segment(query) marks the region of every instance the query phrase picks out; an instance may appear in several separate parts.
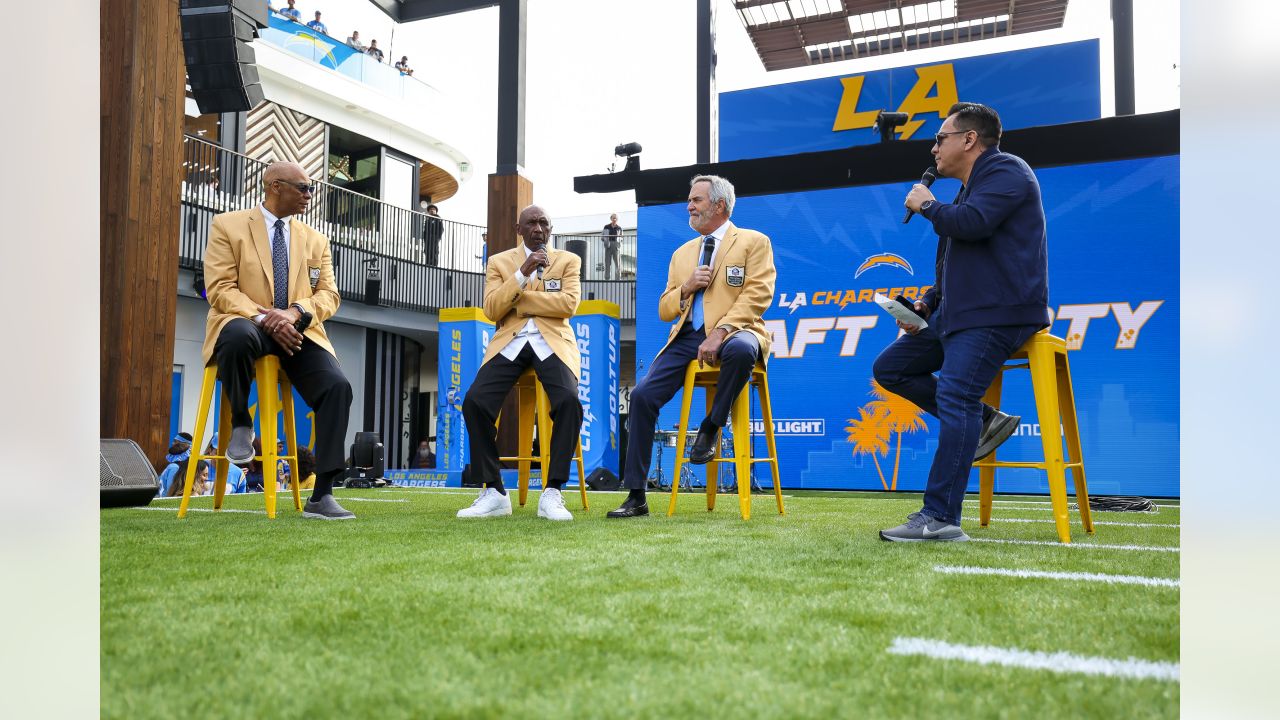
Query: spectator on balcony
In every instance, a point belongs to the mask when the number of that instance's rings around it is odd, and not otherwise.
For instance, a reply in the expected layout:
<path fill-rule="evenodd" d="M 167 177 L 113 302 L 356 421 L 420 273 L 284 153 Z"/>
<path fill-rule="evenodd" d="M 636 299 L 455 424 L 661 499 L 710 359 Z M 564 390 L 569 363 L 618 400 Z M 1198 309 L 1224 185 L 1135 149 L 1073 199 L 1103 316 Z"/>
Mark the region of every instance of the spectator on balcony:
<path fill-rule="evenodd" d="M 346 39 L 346 43 L 352 48 L 360 52 L 366 52 L 367 47 L 359 38 L 359 34 L 358 30 L 353 30 L 350 36 Z"/>
<path fill-rule="evenodd" d="M 613 213 L 610 217 L 610 223 L 604 226 L 602 233 L 605 253 L 605 279 L 619 279 L 619 251 L 621 228 L 617 221 L 619 217 Z"/>
<path fill-rule="evenodd" d="M 395 63 L 394 67 L 400 71 L 401 75 L 405 75 L 412 76 L 414 71 L 409 66 L 407 58 L 407 54 L 406 56 L 402 56 L 401 60 Z"/>
<path fill-rule="evenodd" d="M 278 11 L 280 15 L 289 19 L 295 22 L 301 22 L 300 17 L 300 12 L 295 7 L 296 0 L 287 0 L 288 7 Z"/>
<path fill-rule="evenodd" d="M 365 52 L 368 55 L 374 58 L 379 63 L 383 62 L 384 54 L 377 46 L 377 41 L 374 39 L 370 41 L 369 46 Z"/>
<path fill-rule="evenodd" d="M 426 264 L 432 266 L 438 266 L 440 243 L 444 228 L 442 219 L 439 215 L 439 208 L 434 204 L 429 204 L 426 209 L 427 215 L 423 227 L 423 246 Z"/>
<path fill-rule="evenodd" d="M 316 32 L 327 35 L 327 28 L 321 20 L 321 12 L 316 10 L 314 20 L 307 23 L 306 26 Z"/>

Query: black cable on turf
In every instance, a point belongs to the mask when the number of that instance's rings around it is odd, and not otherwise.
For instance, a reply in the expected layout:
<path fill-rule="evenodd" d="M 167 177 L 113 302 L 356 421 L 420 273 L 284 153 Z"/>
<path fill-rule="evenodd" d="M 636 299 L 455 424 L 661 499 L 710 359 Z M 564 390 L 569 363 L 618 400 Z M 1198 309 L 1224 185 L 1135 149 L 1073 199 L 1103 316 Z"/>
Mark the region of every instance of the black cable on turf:
<path fill-rule="evenodd" d="M 1159 512 L 1151 500 L 1145 498 L 1133 496 L 1090 496 L 1089 505 L 1091 510 L 1115 512 Z M 1078 504 L 1073 502 L 1072 507 L 1078 510 Z"/>

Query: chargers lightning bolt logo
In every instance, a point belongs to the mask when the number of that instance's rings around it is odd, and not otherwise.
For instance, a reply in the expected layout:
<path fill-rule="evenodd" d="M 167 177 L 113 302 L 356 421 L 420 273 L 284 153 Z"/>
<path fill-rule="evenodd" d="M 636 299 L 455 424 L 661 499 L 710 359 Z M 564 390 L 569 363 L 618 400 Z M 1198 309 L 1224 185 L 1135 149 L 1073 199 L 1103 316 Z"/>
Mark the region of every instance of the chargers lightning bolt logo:
<path fill-rule="evenodd" d="M 859 277 L 863 273 L 875 267 L 890 266 L 898 267 L 907 271 L 909 274 L 914 275 L 913 269 L 909 262 L 904 258 L 896 254 L 884 252 L 873 255 L 867 258 L 858 268 L 855 273 L 855 278 Z"/>

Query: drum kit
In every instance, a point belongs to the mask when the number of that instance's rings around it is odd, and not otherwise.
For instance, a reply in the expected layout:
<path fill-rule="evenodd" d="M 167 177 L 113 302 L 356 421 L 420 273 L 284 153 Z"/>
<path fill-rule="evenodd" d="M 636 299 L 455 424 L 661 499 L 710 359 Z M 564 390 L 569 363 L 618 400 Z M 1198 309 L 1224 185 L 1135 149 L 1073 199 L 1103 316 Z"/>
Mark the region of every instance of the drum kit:
<path fill-rule="evenodd" d="M 670 490 L 671 482 L 666 478 L 662 460 L 664 448 L 676 448 L 679 435 L 677 422 L 671 431 L 656 429 L 654 435 L 654 445 L 656 453 L 648 480 L 651 487 L 655 486 L 659 490 Z M 717 478 L 718 493 L 736 493 L 736 471 L 731 463 L 720 464 Z M 681 466 L 680 491 L 692 491 L 697 483 L 698 488 L 706 487 L 693 472 L 690 463 L 686 462 Z M 721 434 L 720 445 L 720 457 L 733 457 L 733 443 L 731 430 L 727 428 Z M 686 430 L 685 448 L 686 454 L 695 441 L 697 430 Z M 754 487 L 754 472 L 752 482 Z"/>

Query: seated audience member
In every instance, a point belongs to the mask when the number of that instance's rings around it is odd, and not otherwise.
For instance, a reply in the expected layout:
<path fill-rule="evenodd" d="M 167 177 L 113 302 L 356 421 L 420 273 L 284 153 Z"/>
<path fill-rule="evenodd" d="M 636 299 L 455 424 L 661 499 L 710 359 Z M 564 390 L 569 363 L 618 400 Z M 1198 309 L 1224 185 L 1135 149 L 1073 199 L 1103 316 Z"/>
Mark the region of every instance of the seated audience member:
<path fill-rule="evenodd" d="M 374 39 L 370 41 L 369 47 L 365 50 L 366 54 L 375 59 L 379 63 L 383 62 L 384 54 L 377 46 L 377 41 Z"/>
<path fill-rule="evenodd" d="M 300 482 L 299 489 L 313 489 L 316 478 L 315 467 L 316 469 L 316 458 L 310 449 L 305 446 L 299 446 L 298 451 L 298 462 Z"/>
<path fill-rule="evenodd" d="M 318 33 L 327 34 L 327 28 L 321 20 L 321 12 L 316 10 L 314 20 L 307 23 L 307 27 Z"/>
<path fill-rule="evenodd" d="M 415 454 L 410 461 L 409 468 L 435 468 L 435 453 L 431 450 L 429 440 L 424 438 L 420 443 Z"/>
<path fill-rule="evenodd" d="M 209 467 L 207 463 L 200 463 L 195 476 L 192 489 L 192 496 L 209 495 L 213 493 L 213 485 L 209 481 Z M 187 458 L 176 464 L 175 481 L 169 483 L 166 497 L 174 497 L 181 496 L 183 492 L 186 474 L 190 460 Z"/>
<path fill-rule="evenodd" d="M 228 463 L 228 471 L 225 494 L 241 494 L 246 492 L 246 478 L 244 470 L 232 463 Z M 218 436 L 215 432 L 204 452 L 205 455 L 212 455 L 216 450 Z M 216 484 L 216 469 L 212 461 L 205 461 L 208 466 L 210 482 L 211 487 Z"/>
<path fill-rule="evenodd" d="M 347 38 L 346 43 L 352 48 L 360 52 L 364 52 L 367 50 L 367 46 L 359 39 L 359 31 L 353 30 L 350 36 Z"/>
<path fill-rule="evenodd" d="M 261 449 L 260 438 L 255 437 L 253 444 L 255 459 L 251 460 L 245 467 L 246 485 L 246 492 L 262 492 L 264 489 L 264 476 L 261 463 L 255 458 L 262 453 Z"/>
<path fill-rule="evenodd" d="M 413 71 L 408 65 L 407 56 L 402 56 L 401 60 L 395 63 L 395 68 L 400 71 L 401 75 L 406 75 L 413 76 Z"/>
<path fill-rule="evenodd" d="M 301 22 L 300 17 L 300 12 L 295 7 L 296 0 L 287 0 L 288 7 L 278 11 L 280 15 L 289 19 L 295 22 Z"/>
<path fill-rule="evenodd" d="M 168 488 L 174 477 L 177 469 L 177 464 L 187 459 L 190 455 L 192 436 L 185 432 L 180 432 L 171 439 L 171 443 L 166 454 L 166 466 L 161 470 L 158 480 L 160 487 L 158 492 L 161 497 L 167 496 Z"/>

